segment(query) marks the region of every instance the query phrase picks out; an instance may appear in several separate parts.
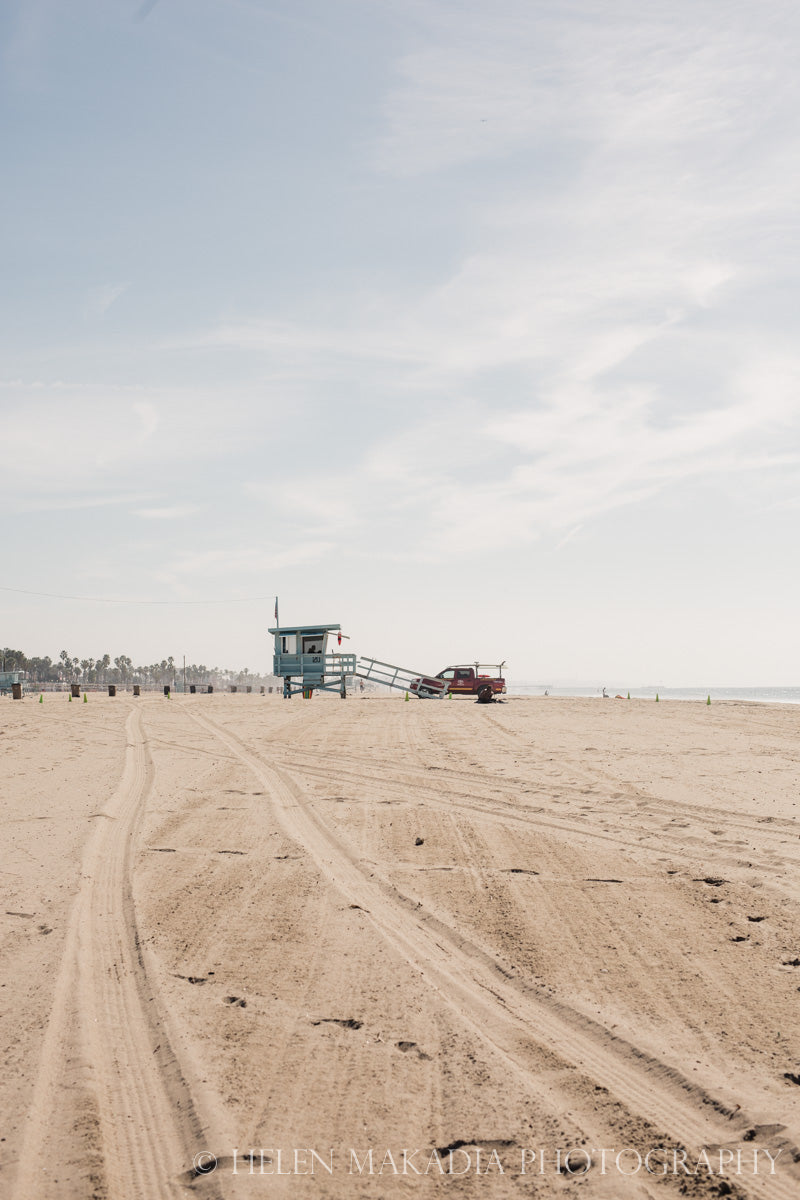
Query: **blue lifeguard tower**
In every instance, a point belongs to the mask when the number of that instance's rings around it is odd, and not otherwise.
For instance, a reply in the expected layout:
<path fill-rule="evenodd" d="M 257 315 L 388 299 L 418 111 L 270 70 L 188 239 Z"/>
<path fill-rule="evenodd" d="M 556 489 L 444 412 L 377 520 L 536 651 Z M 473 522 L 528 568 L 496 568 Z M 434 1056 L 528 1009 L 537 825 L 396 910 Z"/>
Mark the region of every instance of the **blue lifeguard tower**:
<path fill-rule="evenodd" d="M 17 670 L 11 670 L 7 671 L 0 671 L 0 694 L 5 694 L 12 691 L 14 687 L 21 685 L 25 677 L 25 672 Z"/>
<path fill-rule="evenodd" d="M 341 626 L 337 624 L 294 627 L 277 626 L 268 630 L 274 637 L 273 675 L 283 679 L 283 697 L 288 698 L 300 692 L 308 699 L 315 690 L 338 691 L 342 699 L 346 697 L 346 677 L 356 674 L 356 654 L 328 653 L 328 639 L 331 634 L 337 634 L 337 645 L 341 642 Z"/>

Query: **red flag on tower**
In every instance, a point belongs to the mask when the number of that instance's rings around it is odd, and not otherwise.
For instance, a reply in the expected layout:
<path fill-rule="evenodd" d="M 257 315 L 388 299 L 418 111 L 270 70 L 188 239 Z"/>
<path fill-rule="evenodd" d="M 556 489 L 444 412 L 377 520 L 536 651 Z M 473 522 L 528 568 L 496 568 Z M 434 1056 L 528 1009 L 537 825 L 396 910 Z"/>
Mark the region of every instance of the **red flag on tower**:
<path fill-rule="evenodd" d="M 338 633 L 338 645 L 341 646 L 342 640 L 342 635 L 340 630 Z"/>

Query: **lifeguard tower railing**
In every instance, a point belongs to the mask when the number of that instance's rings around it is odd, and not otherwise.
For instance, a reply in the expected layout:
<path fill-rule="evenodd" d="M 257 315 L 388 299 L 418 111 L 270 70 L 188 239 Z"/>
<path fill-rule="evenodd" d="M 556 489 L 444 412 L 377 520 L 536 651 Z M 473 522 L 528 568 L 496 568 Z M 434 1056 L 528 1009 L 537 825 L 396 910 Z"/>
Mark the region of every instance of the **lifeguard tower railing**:
<path fill-rule="evenodd" d="M 300 653 L 288 654 L 274 654 L 273 674 L 283 678 L 302 678 L 304 686 L 321 687 L 326 677 L 334 678 L 338 682 L 342 676 L 350 676 L 356 673 L 356 654 L 304 654 Z"/>

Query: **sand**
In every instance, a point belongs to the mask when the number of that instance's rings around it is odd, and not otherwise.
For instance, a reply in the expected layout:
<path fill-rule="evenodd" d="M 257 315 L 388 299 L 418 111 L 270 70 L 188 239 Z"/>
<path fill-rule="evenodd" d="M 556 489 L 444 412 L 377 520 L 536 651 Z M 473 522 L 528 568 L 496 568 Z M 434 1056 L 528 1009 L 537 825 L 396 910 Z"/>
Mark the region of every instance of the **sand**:
<path fill-rule="evenodd" d="M 0 702 L 3 796 L 0 1028 L 0 1194 L 16 1200 L 158 1200 L 162 1197 L 361 1196 L 555 1197 L 752 1196 L 786 1200 L 800 1191 L 800 757 L 797 740 L 800 710 L 789 706 L 515 698 L 487 707 L 464 700 L 408 702 L 398 697 L 292 699 L 254 696 L 91 696 L 87 705 L 59 695 Z"/>

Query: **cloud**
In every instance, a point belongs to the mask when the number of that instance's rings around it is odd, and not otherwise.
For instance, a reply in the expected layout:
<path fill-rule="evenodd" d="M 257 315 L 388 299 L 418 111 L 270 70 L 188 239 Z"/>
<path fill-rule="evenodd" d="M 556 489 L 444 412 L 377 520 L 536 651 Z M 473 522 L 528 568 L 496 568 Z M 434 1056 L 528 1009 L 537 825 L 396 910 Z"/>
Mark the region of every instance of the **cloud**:
<path fill-rule="evenodd" d="M 246 481 L 242 489 L 245 496 L 269 508 L 275 522 L 285 528 L 291 529 L 296 527 L 313 532 L 315 538 L 330 537 L 340 541 L 348 536 L 361 524 L 358 501 L 348 474 L 336 474 L 328 468 L 315 472 L 302 482 L 282 479 L 278 481 Z M 316 541 L 317 545 L 329 544 Z"/>
<path fill-rule="evenodd" d="M 783 230 L 795 228 L 795 184 L 785 165 L 795 153 L 798 82 L 786 34 L 799 25 L 787 9 L 769 24 L 733 4 L 722 23 L 707 0 L 654 3 L 633 13 L 628 3 L 579 0 L 567 6 L 504 0 L 491 13 L 477 0 L 408 1 L 411 22 L 363 152 L 358 186 L 380 189 L 387 240 L 355 267 L 348 259 L 330 292 L 299 272 L 291 303 L 223 318 L 186 336 L 167 329 L 155 349 L 173 362 L 209 365 L 209 385 L 195 394 L 176 388 L 15 389 L 20 414 L 10 430 L 12 486 L 66 496 L 78 462 L 99 495 L 131 494 L 142 479 L 136 515 L 168 524 L 197 510 L 162 485 L 177 463 L 212 464 L 228 496 L 243 497 L 243 520 L 257 512 L 287 537 L 268 548 L 271 563 L 323 559 L 335 545 L 361 555 L 434 558 L 549 538 L 563 546 L 574 530 L 675 488 L 759 473 L 794 462 L 798 358 L 793 342 L 793 300 L 776 322 L 764 310 L 763 294 L 787 268 Z M 258 570 L 265 554 L 234 547 L 180 559 L 180 571 Z M 126 285 L 109 283 L 95 295 L 96 312 L 106 312 Z M 398 245 L 407 265 L 391 273 Z M 265 465 L 259 477 L 255 452 L 262 445 Z M 431 234 L 441 222 L 443 249 Z"/>
<path fill-rule="evenodd" d="M 224 576 L 257 575 L 321 561 L 335 549 L 335 542 L 323 540 L 309 540 L 300 545 L 283 546 L 279 544 L 251 545 L 236 545 L 192 553 L 179 554 L 175 562 L 161 572 L 160 579 L 169 581 L 201 575 L 216 578 Z"/>
<path fill-rule="evenodd" d="M 799 149 L 794 117 L 800 90 L 789 47 L 800 20 L 787 8 L 769 25 L 743 4 L 729 8 L 722 23 L 712 3 L 656 3 L 631 15 L 629 5 L 582 0 L 566 7 L 507 1 L 490 13 L 479 2 L 410 4 L 419 44 L 404 51 L 383 101 L 383 125 L 373 144 L 373 165 L 408 196 L 451 201 L 453 246 L 409 287 L 392 292 L 382 275 L 349 295 L 329 316 L 233 319 L 205 335 L 211 345 L 262 354 L 272 373 L 285 369 L 309 398 L 326 387 L 368 389 L 386 418 L 363 437 L 354 419 L 352 466 L 311 475 L 284 505 L 299 529 L 319 527 L 373 554 L 437 556 L 552 536 L 563 545 L 569 531 L 669 490 L 748 476 L 751 480 L 796 462 L 797 383 L 800 372 L 791 319 L 769 320 L 760 291 L 787 270 L 783 231 L 796 228 L 794 185 L 784 165 Z"/>
<path fill-rule="evenodd" d="M 223 405 L 213 388 L 189 391 L 161 387 L 84 385 L 76 383 L 10 380 L 0 383 L 0 402 L 4 415 L 4 450 L 6 465 L 0 481 L 0 492 L 16 510 L 39 507 L 52 499 L 66 505 L 92 496 L 119 497 L 119 502 L 143 503 L 162 491 L 164 471 L 178 462 L 192 462 L 197 470 L 205 463 L 220 461 L 254 440 L 256 401 L 230 394 Z"/>
<path fill-rule="evenodd" d="M 129 281 L 124 283 L 104 284 L 93 288 L 89 291 L 85 308 L 87 317 L 97 319 L 102 318 L 120 296 L 124 294 L 130 287 Z"/>
<path fill-rule="evenodd" d="M 780 359 L 770 363 L 758 356 L 749 368 L 745 362 L 724 403 L 696 404 L 691 411 L 668 415 L 658 388 L 582 381 L 568 374 L 529 407 L 494 411 L 475 402 L 467 415 L 456 404 L 450 413 L 408 424 L 402 433 L 374 441 L 344 471 L 306 478 L 301 491 L 248 484 L 248 494 L 265 506 L 271 522 L 291 528 L 298 543 L 324 536 L 326 545 L 378 560 L 440 561 L 522 546 L 547 538 L 559 549 L 571 538 L 615 510 L 638 506 L 665 493 L 687 500 L 696 485 L 713 486 L 715 480 L 773 479 L 782 468 L 789 476 L 800 459 L 800 445 L 794 433 L 800 414 L 800 364 Z"/>
<path fill-rule="evenodd" d="M 142 426 L 142 431 L 141 435 L 144 440 L 151 438 L 158 428 L 160 422 L 158 412 L 156 407 L 153 403 L 144 401 L 133 403 L 132 408 L 141 420 Z"/>
<path fill-rule="evenodd" d="M 137 9 L 134 15 L 134 21 L 138 23 L 144 22 L 159 2 L 159 0 L 144 0 Z"/>
<path fill-rule="evenodd" d="M 596 403 L 606 404 L 603 386 L 635 387 L 651 396 L 656 424 L 673 412 L 727 404 L 743 364 L 763 354 L 765 363 L 789 348 L 791 338 L 759 319 L 757 289 L 786 266 L 780 239 L 764 246 L 765 230 L 794 227 L 796 202 L 784 163 L 798 148 L 793 116 L 800 87 L 785 44 L 787 31 L 800 23 L 787 14 L 772 26 L 749 18 L 746 7 L 734 6 L 721 24 L 708 4 L 656 3 L 632 16 L 626 4 L 535 5 L 507 0 L 489 14 L 479 2 L 410 4 L 420 44 L 404 51 L 383 101 L 383 126 L 375 139 L 373 163 L 408 195 L 436 204 L 439 193 L 451 203 L 453 247 L 405 287 L 393 290 L 384 273 L 368 276 L 323 318 L 318 307 L 291 320 L 268 314 L 228 320 L 199 335 L 196 344 L 252 354 L 269 380 L 285 378 L 313 409 L 315 394 L 368 389 L 396 431 L 434 405 L 447 413 L 490 401 L 500 412 L 539 411 L 558 390 L 599 385 Z"/>
<path fill-rule="evenodd" d="M 24 497 L 14 496 L 8 499 L 9 506 L 16 511 L 34 512 L 95 509 L 141 503 L 150 498 L 147 493 L 137 492 L 99 490 L 92 492 L 87 492 L 80 489 L 71 490 L 64 488 L 55 495 L 45 492 L 41 495 L 29 494 Z"/>
<path fill-rule="evenodd" d="M 582 523 L 571 528 L 555 545 L 555 550 L 558 551 L 562 549 L 565 545 L 579 534 L 583 528 Z"/>
<path fill-rule="evenodd" d="M 148 520 L 171 520 L 184 518 L 195 514 L 201 510 L 200 506 L 192 504 L 184 504 L 161 507 L 145 508 L 134 510 L 135 515 Z"/>
<path fill-rule="evenodd" d="M 780 101 L 796 94 L 797 84 L 791 69 L 791 34 L 797 32 L 798 20 L 788 7 L 775 22 L 766 23 L 748 6 L 729 6 L 722 21 L 717 6 L 701 2 L 658 2 L 636 9 L 634 20 L 628 4 L 582 0 L 569 6 L 535 5 L 507 0 L 489 11 L 480 3 L 436 4 L 416 9 L 424 31 L 419 46 L 406 52 L 397 65 L 396 80 L 384 99 L 385 129 L 377 147 L 377 162 L 384 171 L 403 176 L 442 171 L 481 159 L 490 162 L 555 146 L 570 148 L 595 173 L 635 152 L 645 172 L 674 170 L 690 152 L 711 147 L 718 163 L 735 143 L 749 136 Z"/>
<path fill-rule="evenodd" d="M 510 474 L 506 489 L 492 489 L 483 499 L 497 511 L 513 497 L 519 509 L 518 533 L 547 533 L 581 523 L 696 480 L 707 482 L 717 476 L 742 476 L 800 462 L 800 447 L 788 445 L 784 438 L 800 411 L 799 402 L 787 406 L 781 397 L 760 392 L 713 411 L 701 411 L 681 418 L 667 428 L 654 419 L 656 408 L 653 396 L 637 392 L 605 398 L 594 393 L 556 398 L 540 412 L 511 415 L 487 424 L 486 433 L 515 448 L 523 460 Z"/>

